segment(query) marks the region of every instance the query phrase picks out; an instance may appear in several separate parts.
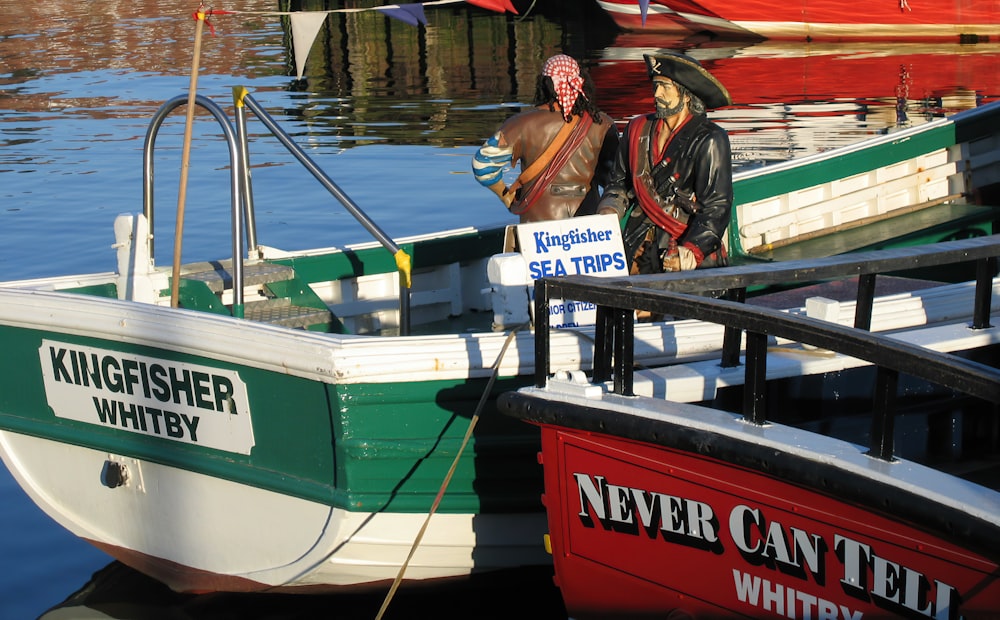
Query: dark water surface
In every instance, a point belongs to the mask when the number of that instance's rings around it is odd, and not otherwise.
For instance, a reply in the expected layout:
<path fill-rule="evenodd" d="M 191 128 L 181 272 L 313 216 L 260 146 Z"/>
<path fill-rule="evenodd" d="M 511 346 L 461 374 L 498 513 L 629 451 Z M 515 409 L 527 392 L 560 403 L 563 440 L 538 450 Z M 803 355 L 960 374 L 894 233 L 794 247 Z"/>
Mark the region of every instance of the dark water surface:
<path fill-rule="evenodd" d="M 469 160 L 476 147 L 506 118 L 532 99 L 535 78 L 545 58 L 560 51 L 586 60 L 597 82 L 601 106 L 620 123 L 652 106 L 641 53 L 669 47 L 697 56 L 729 89 L 736 105 L 711 115 L 730 132 L 737 170 L 807 155 L 913 125 L 1000 98 L 1000 44 L 805 44 L 675 40 L 656 35 L 619 33 L 590 0 L 540 0 L 525 17 L 504 16 L 459 4 L 427 9 L 427 27 L 415 28 L 372 11 L 331 15 L 313 48 L 303 80 L 296 80 L 287 26 L 279 16 L 254 13 L 278 10 L 277 2 L 227 0 L 211 7 L 243 12 L 211 18 L 215 34 L 205 31 L 197 90 L 231 110 L 231 88 L 242 84 L 391 237 L 513 221 L 495 198 L 472 180 Z M 0 0 L 0 276 L 5 280 L 113 269 L 112 224 L 115 214 L 142 210 L 142 147 L 148 120 L 162 102 L 189 88 L 196 3 L 177 0 L 50 0 L 43 2 Z M 4 467 L 0 472 L 0 618 L 236 618 L 375 617 L 383 595 L 341 597 L 179 596 L 135 574 L 57 526 L 28 499 Z M 365 231 L 252 119 L 255 202 L 261 243 L 289 250 L 367 241 Z M 528 572 L 399 595 L 386 617 L 560 617 L 558 595 L 547 576 Z M 228 156 L 209 117 L 201 113 L 196 120 L 187 203 L 184 261 L 212 259 L 229 252 Z M 184 114 L 178 112 L 161 131 L 156 154 L 157 228 L 171 230 L 176 202 Z M 168 264 L 172 244 L 157 244 L 157 262 Z M 86 590 L 65 607 L 45 613 L 86 585 Z M 79 604 L 81 597 L 91 602 L 89 616 Z M 337 8 L 333 0 L 307 8 Z"/>

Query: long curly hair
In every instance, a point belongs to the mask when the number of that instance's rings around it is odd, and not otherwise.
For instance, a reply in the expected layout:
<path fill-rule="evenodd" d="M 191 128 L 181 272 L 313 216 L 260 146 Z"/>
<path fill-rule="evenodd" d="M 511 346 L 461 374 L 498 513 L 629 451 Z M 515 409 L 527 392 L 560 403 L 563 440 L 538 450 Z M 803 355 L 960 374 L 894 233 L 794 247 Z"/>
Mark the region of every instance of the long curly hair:
<path fill-rule="evenodd" d="M 602 112 L 596 103 L 596 87 L 587 69 L 580 63 L 580 74 L 584 80 L 582 88 L 583 96 L 577 98 L 571 113 L 578 116 L 587 111 L 596 123 L 602 124 Z M 534 105 L 538 106 L 547 105 L 550 111 L 556 111 L 557 97 L 553 83 L 551 78 L 540 73 L 537 78 Z"/>

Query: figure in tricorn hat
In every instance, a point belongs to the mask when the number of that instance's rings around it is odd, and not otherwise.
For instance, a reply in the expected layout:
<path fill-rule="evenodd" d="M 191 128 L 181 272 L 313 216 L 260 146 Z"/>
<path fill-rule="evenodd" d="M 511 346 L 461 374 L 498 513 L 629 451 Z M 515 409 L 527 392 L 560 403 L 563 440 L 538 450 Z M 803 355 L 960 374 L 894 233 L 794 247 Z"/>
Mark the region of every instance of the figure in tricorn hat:
<path fill-rule="evenodd" d="M 617 213 L 624 221 L 625 250 L 632 259 L 632 273 L 655 273 L 725 265 L 724 237 L 732 206 L 732 172 L 730 143 L 726 132 L 707 118 L 706 109 L 732 105 L 726 88 L 693 58 L 673 51 L 643 56 L 653 85 L 655 112 L 637 116 L 629 122 L 623 134 L 613 170 L 599 206 L 600 213 Z"/>

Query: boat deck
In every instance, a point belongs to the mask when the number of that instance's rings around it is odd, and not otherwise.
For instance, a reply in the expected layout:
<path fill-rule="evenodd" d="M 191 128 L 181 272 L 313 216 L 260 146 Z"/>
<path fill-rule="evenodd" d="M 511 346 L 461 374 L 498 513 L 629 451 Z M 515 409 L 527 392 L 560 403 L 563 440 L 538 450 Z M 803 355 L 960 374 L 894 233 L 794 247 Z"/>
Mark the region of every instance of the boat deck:
<path fill-rule="evenodd" d="M 866 251 L 936 242 L 956 238 L 954 230 L 968 230 L 968 236 L 979 236 L 983 227 L 995 233 L 1000 231 L 1000 207 L 961 203 L 944 203 L 892 217 L 859 222 L 852 225 L 825 230 L 822 235 L 797 237 L 794 242 L 754 253 L 755 258 L 784 261 L 823 257 L 858 251 Z"/>

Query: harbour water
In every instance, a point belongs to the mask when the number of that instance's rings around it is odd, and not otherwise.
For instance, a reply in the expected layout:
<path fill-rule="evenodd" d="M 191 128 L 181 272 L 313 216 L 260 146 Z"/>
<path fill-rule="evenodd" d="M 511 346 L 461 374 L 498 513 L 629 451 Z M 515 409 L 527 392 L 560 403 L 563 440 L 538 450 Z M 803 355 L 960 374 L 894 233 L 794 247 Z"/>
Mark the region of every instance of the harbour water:
<path fill-rule="evenodd" d="M 235 12 L 213 16 L 202 40 L 198 92 L 231 109 L 231 88 L 243 85 L 390 237 L 513 221 L 497 200 L 472 180 L 469 160 L 476 147 L 508 116 L 531 100 L 540 64 L 552 53 L 567 53 L 586 61 L 597 83 L 600 105 L 619 122 L 652 108 L 641 53 L 661 48 L 681 49 L 700 59 L 729 89 L 736 105 L 711 114 L 730 133 L 737 170 L 802 156 L 924 122 L 1000 98 L 1000 44 L 782 44 L 670 39 L 661 35 L 620 33 L 588 0 L 548 0 L 519 16 L 501 15 L 459 3 L 426 8 L 427 26 L 414 27 L 372 11 L 331 14 L 313 47 L 302 79 L 296 79 L 288 23 L 271 0 L 226 0 L 211 8 Z M 142 148 L 148 120 L 163 101 L 188 92 L 194 44 L 193 2 L 173 0 L 0 2 L 0 276 L 5 280 L 113 269 L 112 224 L 115 214 L 142 209 Z M 87 617 L 276 618 L 311 617 L 334 610 L 343 618 L 374 617 L 382 598 L 324 597 L 303 601 L 242 596 L 180 597 L 164 591 L 54 524 L 21 490 L 6 468 L 0 468 L 0 618 L 71 618 L 84 616 L 82 607 L 53 609 L 100 573 L 87 592 L 103 603 Z M 281 146 L 250 121 L 259 239 L 267 245 L 289 249 L 367 241 L 367 234 Z M 229 244 L 228 157 L 214 124 L 202 113 L 195 122 L 183 253 L 184 261 L 215 258 Z M 522 574 L 458 589 L 408 593 L 387 617 L 508 617 L 532 604 L 532 617 L 558 617 L 558 595 L 545 575 Z M 173 229 L 184 114 L 178 114 L 162 131 L 155 159 L 157 228 Z M 156 261 L 167 265 L 172 247 L 158 243 Z M 303 3 L 306 8 L 332 10 L 338 3 Z M 477 612 L 488 595 L 493 616 Z"/>

